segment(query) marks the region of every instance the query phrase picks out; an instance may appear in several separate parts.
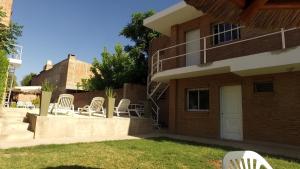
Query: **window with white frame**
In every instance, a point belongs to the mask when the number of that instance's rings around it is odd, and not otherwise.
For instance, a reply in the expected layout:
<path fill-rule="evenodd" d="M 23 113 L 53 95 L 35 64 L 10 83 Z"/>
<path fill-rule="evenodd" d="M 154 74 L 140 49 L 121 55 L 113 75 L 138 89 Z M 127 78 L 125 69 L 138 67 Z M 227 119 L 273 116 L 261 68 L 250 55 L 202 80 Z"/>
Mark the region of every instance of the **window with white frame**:
<path fill-rule="evenodd" d="M 190 111 L 208 111 L 209 109 L 209 90 L 207 89 L 188 89 L 187 92 L 187 110 Z"/>
<path fill-rule="evenodd" d="M 225 23 L 221 23 L 213 25 L 213 44 L 216 45 L 240 39 L 240 29 L 238 25 Z"/>

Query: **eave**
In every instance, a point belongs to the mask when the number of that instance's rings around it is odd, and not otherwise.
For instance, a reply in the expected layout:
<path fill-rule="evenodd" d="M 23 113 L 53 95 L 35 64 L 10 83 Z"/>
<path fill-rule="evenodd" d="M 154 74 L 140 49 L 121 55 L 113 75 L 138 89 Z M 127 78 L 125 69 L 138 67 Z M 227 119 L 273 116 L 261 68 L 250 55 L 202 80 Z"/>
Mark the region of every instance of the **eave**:
<path fill-rule="evenodd" d="M 200 11 L 182 1 L 183 2 L 181 2 L 170 7 L 160 12 L 159 12 L 152 16 L 144 20 L 144 26 L 145 26 L 151 29 L 159 32 L 165 35 L 170 36 L 171 32 L 171 27 L 175 25 L 183 23 L 199 17 L 204 13 Z"/>

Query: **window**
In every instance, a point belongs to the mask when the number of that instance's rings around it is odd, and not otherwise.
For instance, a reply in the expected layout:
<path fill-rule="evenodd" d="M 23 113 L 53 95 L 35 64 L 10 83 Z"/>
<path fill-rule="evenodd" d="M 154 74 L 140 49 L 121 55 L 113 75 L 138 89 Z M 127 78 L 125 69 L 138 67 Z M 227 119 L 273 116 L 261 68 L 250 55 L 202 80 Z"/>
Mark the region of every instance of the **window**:
<path fill-rule="evenodd" d="M 272 81 L 270 82 L 258 82 L 254 83 L 254 91 L 255 93 L 266 92 L 273 92 L 274 90 L 273 82 Z"/>
<path fill-rule="evenodd" d="M 238 25 L 233 24 L 221 23 L 219 24 L 215 24 L 213 27 L 213 35 L 214 33 L 213 40 L 213 44 L 216 45 L 231 41 L 240 39 L 240 28 L 238 28 Z"/>
<path fill-rule="evenodd" d="M 207 89 L 188 89 L 187 92 L 187 107 L 188 111 L 207 111 L 209 108 L 209 90 Z"/>

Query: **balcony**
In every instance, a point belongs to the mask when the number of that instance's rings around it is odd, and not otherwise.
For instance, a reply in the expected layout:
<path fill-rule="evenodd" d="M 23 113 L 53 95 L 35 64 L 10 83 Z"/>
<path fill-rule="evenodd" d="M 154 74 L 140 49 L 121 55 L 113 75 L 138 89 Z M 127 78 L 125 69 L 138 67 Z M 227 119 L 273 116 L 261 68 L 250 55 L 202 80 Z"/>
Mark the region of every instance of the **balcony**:
<path fill-rule="evenodd" d="M 9 55 L 8 54 L 8 59 L 11 66 L 12 67 L 17 68 L 21 66 L 22 62 L 22 57 L 23 47 L 18 45 L 13 45 L 15 48 L 15 52 Z"/>
<path fill-rule="evenodd" d="M 157 50 L 151 57 L 151 80 L 159 82 L 167 82 L 172 79 L 190 78 L 194 77 L 226 73 L 233 73 L 242 76 L 247 76 L 294 71 L 300 71 L 300 28 L 282 29 L 275 31 L 268 31 L 256 30 L 244 27 L 236 27 L 236 28 L 226 31 L 195 39 Z M 224 38 L 228 38 L 231 33 L 236 30 L 239 38 L 225 42 L 223 42 Z M 220 44 L 220 36 L 222 42 Z"/>

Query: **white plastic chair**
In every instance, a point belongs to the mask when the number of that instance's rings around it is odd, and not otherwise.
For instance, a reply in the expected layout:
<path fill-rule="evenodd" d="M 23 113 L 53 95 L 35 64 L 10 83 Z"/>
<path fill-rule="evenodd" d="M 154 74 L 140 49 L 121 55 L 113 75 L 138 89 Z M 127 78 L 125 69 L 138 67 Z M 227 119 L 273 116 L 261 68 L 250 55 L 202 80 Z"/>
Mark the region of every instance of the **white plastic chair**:
<path fill-rule="evenodd" d="M 130 117 L 129 107 L 130 103 L 130 100 L 128 99 L 121 99 L 117 107 L 115 107 L 114 112 L 115 113 L 116 113 L 119 118 L 120 114 L 126 114 Z"/>
<path fill-rule="evenodd" d="M 35 105 L 31 104 L 33 103 L 29 101 L 30 102 L 25 102 L 25 107 L 29 109 L 35 109 Z"/>
<path fill-rule="evenodd" d="M 26 108 L 26 106 L 24 102 L 22 101 L 18 101 L 17 104 L 17 108 Z"/>
<path fill-rule="evenodd" d="M 90 104 L 91 105 L 87 105 L 82 108 L 78 108 L 79 115 L 80 114 L 84 114 L 85 112 L 89 114 L 89 116 L 96 114 L 98 114 L 102 116 L 105 116 L 105 111 L 103 107 L 103 106 L 105 99 L 102 97 L 97 97 L 93 98 Z"/>
<path fill-rule="evenodd" d="M 272 168 L 268 162 L 261 156 L 257 153 L 252 151 L 234 151 L 226 154 L 223 160 L 222 167 L 222 169 L 259 169 L 263 166 L 267 169 L 272 169 Z"/>
<path fill-rule="evenodd" d="M 54 113 L 56 116 L 58 113 L 63 114 L 69 114 L 74 115 L 74 107 L 73 103 L 74 99 L 74 96 L 70 94 L 61 94 L 58 99 L 57 103 L 52 104 L 51 103 L 49 107 L 51 107 L 50 113 Z"/>

